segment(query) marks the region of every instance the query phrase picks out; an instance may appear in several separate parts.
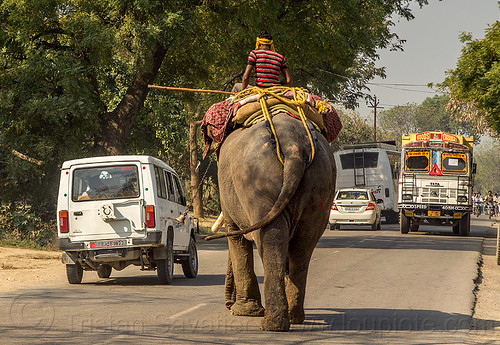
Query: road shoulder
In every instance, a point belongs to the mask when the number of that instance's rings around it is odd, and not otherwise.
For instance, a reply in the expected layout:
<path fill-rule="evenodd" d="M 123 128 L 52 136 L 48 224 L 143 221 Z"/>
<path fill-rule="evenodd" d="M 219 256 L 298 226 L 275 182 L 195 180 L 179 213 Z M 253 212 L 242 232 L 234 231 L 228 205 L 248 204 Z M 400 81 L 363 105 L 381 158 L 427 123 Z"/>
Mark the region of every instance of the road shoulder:
<path fill-rule="evenodd" d="M 477 287 L 475 292 L 476 300 L 471 327 L 471 343 L 482 343 L 489 340 L 497 340 L 500 336 L 500 267 L 497 263 L 496 256 L 496 241 L 498 228 L 500 224 L 498 221 L 492 223 L 484 239 L 482 249 L 482 259 L 479 265 L 479 272 L 477 282 Z"/>

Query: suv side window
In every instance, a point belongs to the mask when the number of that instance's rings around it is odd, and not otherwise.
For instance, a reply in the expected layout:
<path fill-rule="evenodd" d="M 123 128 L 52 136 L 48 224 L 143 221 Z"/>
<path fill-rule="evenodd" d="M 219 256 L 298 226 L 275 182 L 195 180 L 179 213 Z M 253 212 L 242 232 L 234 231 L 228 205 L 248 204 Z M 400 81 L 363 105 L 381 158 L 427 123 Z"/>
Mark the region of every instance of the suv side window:
<path fill-rule="evenodd" d="M 174 181 L 175 179 L 175 183 L 177 198 L 177 202 L 182 205 L 185 206 L 186 206 L 186 199 L 183 193 L 182 186 L 181 186 L 179 178 L 177 176 L 173 175 Z"/>
<path fill-rule="evenodd" d="M 171 202 L 172 201 L 176 202 L 176 199 L 174 186 L 172 178 L 172 174 L 170 172 L 166 172 L 166 177 L 168 192 L 168 198 Z"/>
<path fill-rule="evenodd" d="M 162 169 L 156 166 L 154 168 L 155 172 L 155 176 L 157 189 L 157 193 L 158 197 L 165 199 L 167 198 L 167 195 L 165 181 L 165 177 Z"/>

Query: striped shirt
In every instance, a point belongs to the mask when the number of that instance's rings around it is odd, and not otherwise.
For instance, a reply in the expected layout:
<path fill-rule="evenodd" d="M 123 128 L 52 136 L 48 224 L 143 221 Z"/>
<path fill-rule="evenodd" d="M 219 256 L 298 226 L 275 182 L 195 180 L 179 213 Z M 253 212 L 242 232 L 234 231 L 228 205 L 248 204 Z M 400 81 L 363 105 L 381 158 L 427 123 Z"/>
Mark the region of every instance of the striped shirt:
<path fill-rule="evenodd" d="M 268 87 L 280 85 L 280 71 L 286 69 L 287 65 L 284 56 L 272 50 L 252 50 L 249 55 L 248 60 L 249 65 L 255 66 L 255 72 L 256 86 L 261 87 Z"/>

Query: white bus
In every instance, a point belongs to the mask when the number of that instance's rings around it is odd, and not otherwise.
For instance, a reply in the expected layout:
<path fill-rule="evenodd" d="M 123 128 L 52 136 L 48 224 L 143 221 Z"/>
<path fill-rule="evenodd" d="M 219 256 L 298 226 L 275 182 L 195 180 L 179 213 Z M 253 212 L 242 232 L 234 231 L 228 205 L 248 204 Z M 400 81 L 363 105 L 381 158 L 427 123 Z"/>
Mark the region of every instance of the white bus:
<path fill-rule="evenodd" d="M 362 143 L 344 146 L 341 150 L 334 153 L 337 171 L 336 189 L 347 188 L 364 188 L 372 190 L 377 200 L 383 200 L 379 204 L 382 214 L 385 218 L 387 223 L 399 223 L 397 199 L 398 187 L 397 189 L 400 159 L 400 153 L 397 149 L 395 142 L 372 142 L 370 143 Z"/>

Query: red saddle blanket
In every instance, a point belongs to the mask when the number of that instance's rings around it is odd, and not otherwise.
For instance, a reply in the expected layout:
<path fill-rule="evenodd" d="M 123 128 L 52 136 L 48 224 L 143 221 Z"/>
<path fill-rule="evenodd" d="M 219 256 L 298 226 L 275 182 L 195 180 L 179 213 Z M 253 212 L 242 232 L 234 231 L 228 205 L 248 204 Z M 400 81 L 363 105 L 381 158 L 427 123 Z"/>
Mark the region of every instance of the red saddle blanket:
<path fill-rule="evenodd" d="M 222 142 L 226 134 L 230 129 L 232 125 L 231 119 L 240 107 L 240 103 L 231 104 L 232 100 L 228 99 L 221 102 L 215 103 L 209 108 L 205 114 L 201 124 L 201 130 L 205 146 L 203 154 L 204 159 L 209 152 L 213 141 L 218 145 Z M 342 124 L 338 115 L 333 106 L 328 105 L 322 115 L 324 124 L 326 128 L 326 133 L 323 133 L 329 143 L 334 141 L 342 128 Z M 312 95 L 313 102 L 322 102 L 324 101 L 320 96 Z"/>

